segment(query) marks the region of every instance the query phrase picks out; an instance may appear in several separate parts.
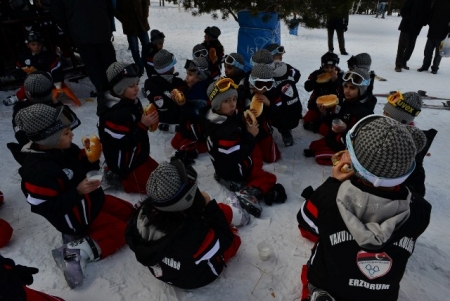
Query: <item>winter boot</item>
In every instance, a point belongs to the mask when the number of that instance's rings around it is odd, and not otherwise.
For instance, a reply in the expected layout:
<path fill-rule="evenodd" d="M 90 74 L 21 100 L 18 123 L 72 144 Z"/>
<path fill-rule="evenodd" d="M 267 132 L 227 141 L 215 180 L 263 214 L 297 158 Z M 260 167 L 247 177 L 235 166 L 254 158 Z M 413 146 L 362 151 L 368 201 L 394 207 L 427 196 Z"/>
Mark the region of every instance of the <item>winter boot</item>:
<path fill-rule="evenodd" d="M 179 131 L 179 126 L 178 124 L 174 124 L 160 123 L 158 126 L 158 128 L 159 130 L 164 132 L 175 133 Z"/>
<path fill-rule="evenodd" d="M 179 158 L 185 165 L 193 165 L 195 162 L 195 160 L 198 156 L 198 152 L 195 150 L 180 150 L 176 152 L 175 153 L 175 157 Z"/>
<path fill-rule="evenodd" d="M 266 205 L 270 206 L 274 203 L 283 203 L 286 201 L 287 197 L 284 187 L 279 183 L 276 183 L 272 189 L 264 196 L 264 200 L 266 204 Z"/>
<path fill-rule="evenodd" d="M 97 243 L 87 236 L 78 240 L 76 240 L 64 245 L 59 248 L 52 250 L 52 254 L 55 261 L 58 266 L 63 272 L 66 280 L 70 288 L 75 288 L 83 283 L 85 265 L 89 261 L 95 261 L 100 259 L 101 251 Z"/>
<path fill-rule="evenodd" d="M 240 202 L 236 195 L 232 193 L 228 193 L 226 199 L 225 197 L 224 203 L 229 205 L 231 207 L 233 216 L 232 218 L 231 225 L 237 227 L 241 226 L 246 225 L 250 222 L 250 216 L 248 212 L 242 209 Z"/>
<path fill-rule="evenodd" d="M 243 189 L 242 189 L 236 193 L 242 208 L 252 215 L 256 217 L 260 217 L 262 210 L 262 209 L 258 201 L 261 198 L 262 194 L 261 190 L 257 188 L 253 187 L 247 187 Z"/>
<path fill-rule="evenodd" d="M 107 167 L 105 167 L 104 170 L 104 174 L 102 182 L 102 184 L 105 184 L 104 190 L 112 188 L 115 189 L 121 190 L 123 189 L 122 182 L 119 175 L 113 172 Z"/>
<path fill-rule="evenodd" d="M 318 288 L 314 289 L 311 295 L 309 300 L 312 301 L 335 301 L 335 299 L 327 292 L 321 289 L 316 289 Z"/>
<path fill-rule="evenodd" d="M 290 130 L 288 130 L 286 131 L 281 133 L 283 142 L 287 147 L 290 146 L 292 146 L 294 142 L 292 134 Z"/>
<path fill-rule="evenodd" d="M 221 178 L 216 174 L 214 174 L 214 179 L 221 184 L 226 188 L 231 191 L 234 192 L 238 191 L 245 187 L 245 183 L 244 182 L 232 181 L 225 180 L 222 178 Z"/>
<path fill-rule="evenodd" d="M 3 103 L 5 106 L 9 106 L 13 105 L 19 101 L 19 100 L 16 95 L 12 95 L 10 96 L 8 96 L 5 100 L 4 98 Z"/>

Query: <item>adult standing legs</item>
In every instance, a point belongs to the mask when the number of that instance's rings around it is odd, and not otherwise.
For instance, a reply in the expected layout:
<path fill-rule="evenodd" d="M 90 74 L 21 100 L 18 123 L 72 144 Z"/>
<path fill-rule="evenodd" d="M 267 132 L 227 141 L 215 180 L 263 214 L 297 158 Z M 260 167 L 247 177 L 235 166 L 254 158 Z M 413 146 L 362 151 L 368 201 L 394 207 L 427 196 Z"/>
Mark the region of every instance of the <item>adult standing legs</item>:
<path fill-rule="evenodd" d="M 142 72 L 143 74 L 144 69 L 144 65 L 142 55 L 142 51 L 143 50 L 139 51 L 139 46 L 138 39 L 140 40 L 141 44 L 141 49 L 143 49 L 145 45 L 149 44 L 149 37 L 147 32 L 142 32 L 137 35 L 127 35 L 127 38 L 132 55 L 134 61 L 139 68 L 140 72 Z"/>
<path fill-rule="evenodd" d="M 403 59 L 404 59 L 404 63 L 402 66 L 402 68 L 409 70 L 409 67 L 407 67 L 407 63 L 410 59 L 414 50 L 417 38 L 417 35 L 413 34 L 409 34 L 409 36 Z"/>
<path fill-rule="evenodd" d="M 329 52 L 333 52 L 334 50 L 333 42 L 334 36 L 334 29 L 328 28 L 327 27 L 328 44 L 328 50 Z"/>
<path fill-rule="evenodd" d="M 344 30 L 342 29 L 336 29 L 337 36 L 340 50 L 340 53 L 343 55 L 347 55 L 348 53 L 346 52 L 345 45 Z"/>
<path fill-rule="evenodd" d="M 405 65 L 405 51 L 408 46 L 409 42 L 410 35 L 407 33 L 403 31 L 401 31 L 399 37 L 398 47 L 396 59 L 395 64 L 395 71 L 400 72 L 401 72 L 401 67 Z"/>

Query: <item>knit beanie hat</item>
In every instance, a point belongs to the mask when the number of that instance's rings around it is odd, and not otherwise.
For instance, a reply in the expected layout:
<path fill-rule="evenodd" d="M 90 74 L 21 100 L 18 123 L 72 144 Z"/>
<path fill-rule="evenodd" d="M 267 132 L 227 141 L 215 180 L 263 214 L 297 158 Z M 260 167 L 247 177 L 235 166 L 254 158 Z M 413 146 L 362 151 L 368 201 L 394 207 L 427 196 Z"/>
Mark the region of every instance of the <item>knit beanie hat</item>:
<path fill-rule="evenodd" d="M 259 64 L 254 66 L 251 72 L 251 77 L 254 79 L 269 79 L 273 78 L 273 69 L 267 65 L 261 64 Z"/>
<path fill-rule="evenodd" d="M 174 67 L 177 61 L 173 54 L 168 51 L 164 49 L 161 49 L 154 55 L 153 62 L 155 70 L 160 74 L 166 73 Z"/>
<path fill-rule="evenodd" d="M 357 175 L 367 180 L 376 186 L 392 187 L 401 184 L 413 170 L 415 166 L 414 160 L 417 153 L 422 150 L 426 143 L 426 136 L 422 131 L 415 127 L 404 125 L 391 118 L 379 115 L 371 115 L 363 119 L 352 128 L 347 135 L 347 143 L 353 167 L 356 171 Z M 366 171 L 370 172 L 375 177 L 368 175 Z M 401 179 L 394 180 L 396 177 Z M 376 177 L 385 179 L 376 179 Z"/>
<path fill-rule="evenodd" d="M 240 64 L 239 68 L 237 65 L 238 64 L 231 64 L 227 63 L 227 60 L 225 59 L 224 63 L 228 65 L 232 65 L 233 67 L 243 71 L 244 70 L 245 62 L 244 58 L 241 54 L 237 53 L 231 53 L 227 55 L 232 58 L 236 61 L 236 62 Z M 242 68 L 240 68 L 240 66 L 242 66 Z"/>
<path fill-rule="evenodd" d="M 347 72 L 355 73 L 361 76 L 367 83 L 368 84 L 357 86 L 359 85 L 355 85 L 358 87 L 360 94 L 360 96 L 364 95 L 370 83 L 370 75 L 368 70 L 360 68 L 357 67 L 350 71 Z M 346 82 L 348 82 L 352 83 L 352 81 L 351 79 L 348 81 L 343 81 L 343 86 L 344 86 Z M 345 79 L 345 74 L 344 77 Z"/>
<path fill-rule="evenodd" d="M 159 210 L 172 212 L 181 211 L 189 208 L 193 204 L 197 188 L 196 177 L 197 179 L 197 174 L 193 168 L 189 166 L 185 166 L 182 161 L 176 158 L 172 158 L 171 162 L 163 162 L 151 173 L 146 185 L 147 195 L 154 206 Z"/>
<path fill-rule="evenodd" d="M 370 71 L 370 69 L 372 61 L 370 55 L 367 53 L 360 53 L 355 56 L 351 56 L 349 60 L 347 61 L 349 69 L 351 70 L 356 67 L 360 68 L 365 69 L 368 71 Z"/>
<path fill-rule="evenodd" d="M 122 96 L 126 88 L 134 84 L 139 80 L 139 76 L 137 74 L 135 77 L 127 76 L 125 69 L 132 65 L 121 62 L 113 62 L 108 68 L 106 72 L 108 81 L 112 85 L 112 89 L 114 93 L 118 96 Z M 125 75 L 117 83 L 113 84 L 112 81 L 120 74 Z"/>
<path fill-rule="evenodd" d="M 46 104 L 38 103 L 19 110 L 15 118 L 15 121 L 19 128 L 24 131 L 30 140 L 40 145 L 51 147 L 56 147 L 59 141 L 61 134 L 66 127 L 70 126 L 79 121 L 74 112 L 68 112 L 63 105 L 55 108 Z"/>
<path fill-rule="evenodd" d="M 206 57 L 208 55 L 208 51 L 206 47 L 204 45 L 200 44 L 196 44 L 193 48 L 192 52 L 193 54 L 193 58 L 200 56 L 201 55 L 196 54 L 198 51 L 202 52 L 202 57 Z"/>
<path fill-rule="evenodd" d="M 216 39 L 220 36 L 221 32 L 221 31 L 218 27 L 214 26 L 210 27 L 208 26 L 204 31 L 204 33 L 211 37 L 212 39 Z"/>
<path fill-rule="evenodd" d="M 165 36 L 163 32 L 160 32 L 159 30 L 153 29 L 155 30 L 151 30 L 150 35 L 150 42 L 154 45 L 158 44 L 159 43 L 164 43 Z"/>
<path fill-rule="evenodd" d="M 251 63 L 254 64 L 269 64 L 273 63 L 274 60 L 272 55 L 270 51 L 266 49 L 261 49 L 256 52 L 255 52 L 251 58 Z"/>
<path fill-rule="evenodd" d="M 35 103 L 47 103 L 51 102 L 52 98 L 53 80 L 50 74 L 46 72 L 36 71 L 29 74 L 26 78 L 24 82 L 25 93 L 28 99 Z"/>
<path fill-rule="evenodd" d="M 327 66 L 331 65 L 332 66 L 336 66 L 339 64 L 340 60 L 337 54 L 330 52 L 326 52 L 321 58 L 321 66 Z"/>
<path fill-rule="evenodd" d="M 196 74 L 199 78 L 202 82 L 202 80 L 206 80 L 209 76 L 210 75 L 210 71 L 208 69 L 209 65 L 207 59 L 203 57 L 197 57 L 192 60 L 187 60 L 184 68 L 190 71 L 196 72 Z"/>
<path fill-rule="evenodd" d="M 420 113 L 422 106 L 422 99 L 418 93 L 414 92 L 407 92 L 403 94 L 403 99 L 400 98 L 387 102 L 384 107 L 384 111 L 392 118 L 400 122 L 405 124 L 409 124 L 413 122 L 415 117 Z"/>
<path fill-rule="evenodd" d="M 230 86 L 230 88 L 224 92 L 220 92 L 220 91 L 213 96 L 211 100 L 210 98 L 211 103 L 211 107 L 216 111 L 220 110 L 221 103 L 230 97 L 237 97 L 238 93 L 236 89 L 234 87 Z M 216 85 L 221 79 L 218 80 L 210 84 L 207 89 L 207 95 L 210 96 L 216 86 Z"/>

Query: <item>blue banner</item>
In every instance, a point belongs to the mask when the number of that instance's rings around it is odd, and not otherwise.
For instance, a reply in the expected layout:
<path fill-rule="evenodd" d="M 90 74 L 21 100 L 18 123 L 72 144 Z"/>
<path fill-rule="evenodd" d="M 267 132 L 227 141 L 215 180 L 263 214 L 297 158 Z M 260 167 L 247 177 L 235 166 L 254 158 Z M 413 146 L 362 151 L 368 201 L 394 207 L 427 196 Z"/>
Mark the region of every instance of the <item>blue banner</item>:
<path fill-rule="evenodd" d="M 250 57 L 257 51 L 266 47 L 266 45 L 274 43 L 281 44 L 280 33 L 280 22 L 278 18 L 278 14 L 274 12 L 264 12 L 253 15 L 248 11 L 242 11 L 238 12 L 239 27 L 238 42 L 237 52 L 244 56 L 245 62 L 245 70 L 247 71 L 251 70 Z"/>

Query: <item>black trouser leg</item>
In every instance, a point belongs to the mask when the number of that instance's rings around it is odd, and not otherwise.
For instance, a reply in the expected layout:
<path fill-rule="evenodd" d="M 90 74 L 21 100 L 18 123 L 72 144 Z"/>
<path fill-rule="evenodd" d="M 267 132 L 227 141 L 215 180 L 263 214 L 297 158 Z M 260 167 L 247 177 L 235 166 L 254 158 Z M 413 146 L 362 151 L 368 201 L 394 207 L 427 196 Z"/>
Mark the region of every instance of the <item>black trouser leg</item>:
<path fill-rule="evenodd" d="M 331 53 L 332 52 L 334 51 L 333 41 L 334 37 L 334 29 L 331 29 L 327 28 L 328 42 L 328 49 Z"/>
<path fill-rule="evenodd" d="M 339 48 L 341 53 L 345 53 L 346 52 L 345 45 L 344 30 L 342 29 L 336 29 L 337 36 L 339 45 Z"/>

